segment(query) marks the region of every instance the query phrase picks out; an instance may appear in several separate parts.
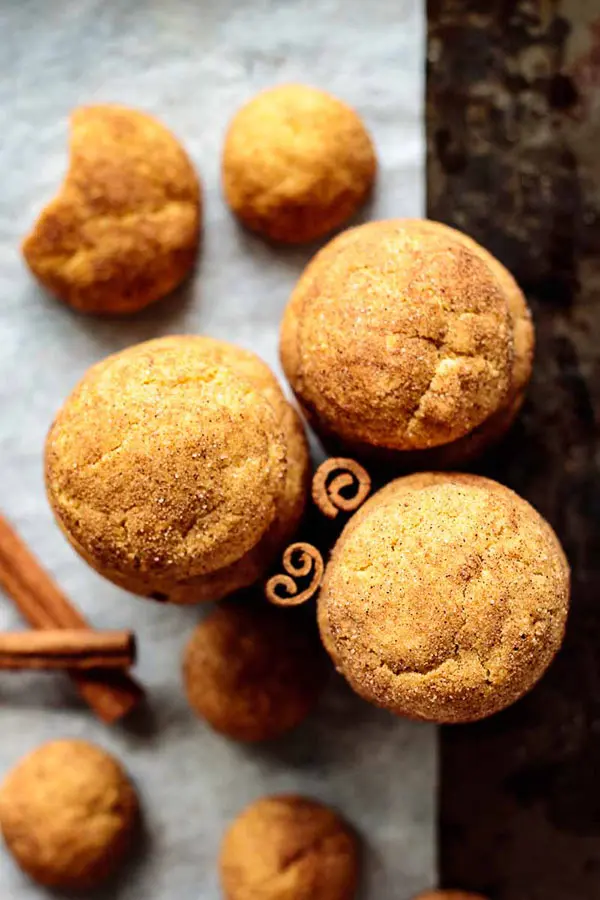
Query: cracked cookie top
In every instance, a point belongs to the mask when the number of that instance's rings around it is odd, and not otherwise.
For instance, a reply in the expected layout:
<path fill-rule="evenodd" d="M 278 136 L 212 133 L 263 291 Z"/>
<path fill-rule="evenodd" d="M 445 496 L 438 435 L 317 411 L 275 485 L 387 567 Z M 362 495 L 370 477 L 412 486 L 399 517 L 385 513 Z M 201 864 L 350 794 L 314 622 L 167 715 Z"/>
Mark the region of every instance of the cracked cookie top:
<path fill-rule="evenodd" d="M 239 110 L 230 124 L 223 149 L 222 178 L 225 196 L 230 207 L 246 226 L 276 241 L 293 244 L 313 240 L 342 225 L 366 199 L 375 178 L 376 160 L 373 144 L 360 116 L 351 108 L 327 92 L 301 84 L 286 84 L 260 92 Z"/>
<path fill-rule="evenodd" d="M 443 236 L 459 242 L 472 251 L 489 266 L 496 278 L 505 296 L 512 325 L 514 348 L 510 400 L 521 395 L 525 389 L 531 376 L 533 361 L 535 338 L 534 328 L 530 311 L 525 296 L 509 270 L 492 254 L 467 234 L 437 221 L 425 220 L 409 220 L 411 228 L 418 229 L 428 234 Z"/>
<path fill-rule="evenodd" d="M 202 338 L 185 337 L 156 340 L 129 348 L 92 367 L 62 407 L 48 435 L 46 450 L 46 478 L 49 497 L 60 524 L 75 547 L 97 568 L 167 585 L 216 571 L 235 562 L 255 546 L 276 519 L 286 493 L 287 447 L 278 411 L 262 390 L 217 358 L 227 356 Z"/>
<path fill-rule="evenodd" d="M 294 291 L 281 326 L 281 356 L 286 375 L 313 424 L 322 432 L 333 434 L 349 443 L 367 444 L 393 450 L 425 449 L 455 440 L 469 432 L 501 407 L 510 390 L 513 360 L 513 333 L 506 297 L 493 271 L 475 251 L 444 233 L 428 233 L 407 219 L 366 224 L 336 237 L 308 267 Z"/>
<path fill-rule="evenodd" d="M 549 524 L 524 500 L 501 485 L 478 476 L 425 473 L 394 481 L 369 501 L 347 525 L 336 546 L 327 569 L 319 601 L 319 620 L 324 642 L 340 671 L 361 696 L 396 713 L 437 722 L 459 722 L 483 718 L 514 702 L 540 679 L 562 642 L 568 606 L 570 573 L 561 547 Z"/>
<path fill-rule="evenodd" d="M 223 839 L 219 860 L 222 889 L 227 900 L 292 900 L 351 900 L 356 894 L 359 870 L 359 842 L 348 825 L 332 810 L 318 802 L 295 795 L 262 797 L 242 811 L 229 827 Z"/>
<path fill-rule="evenodd" d="M 201 196 L 197 175 L 188 156 L 173 134 L 154 118 L 138 111 L 113 104 L 77 108 L 71 116 L 70 160 L 67 175 L 56 198 L 47 205 L 23 243 L 23 254 L 32 272 L 54 295 L 83 312 L 113 314 L 131 313 L 168 294 L 187 276 L 195 260 L 200 228 Z"/>

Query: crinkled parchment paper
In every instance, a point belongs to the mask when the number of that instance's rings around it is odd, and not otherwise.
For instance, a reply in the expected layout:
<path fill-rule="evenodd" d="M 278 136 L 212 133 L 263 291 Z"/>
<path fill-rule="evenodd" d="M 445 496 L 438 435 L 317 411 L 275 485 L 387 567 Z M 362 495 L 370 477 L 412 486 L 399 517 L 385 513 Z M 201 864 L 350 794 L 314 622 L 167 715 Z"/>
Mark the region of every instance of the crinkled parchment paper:
<path fill-rule="evenodd" d="M 215 860 L 223 827 L 242 806 L 265 792 L 300 791 L 338 806 L 358 828 L 366 841 L 364 898 L 403 900 L 434 881 L 435 730 L 404 722 L 363 704 L 336 677 L 316 714 L 292 736 L 267 747 L 246 748 L 216 736 L 190 714 L 180 688 L 180 652 L 190 628 L 204 611 L 166 608 L 128 596 L 98 577 L 69 549 L 53 522 L 43 490 L 42 452 L 45 433 L 58 406 L 90 363 L 129 344 L 166 333 L 201 332 L 249 346 L 277 368 L 277 324 L 291 288 L 314 248 L 278 251 L 240 230 L 227 212 L 219 192 L 219 155 L 227 120 L 254 91 L 277 82 L 303 80 L 330 90 L 360 109 L 375 139 L 381 164 L 378 192 L 367 214 L 376 218 L 423 213 L 423 137 L 424 10 L 416 0 L 83 0 L 1 0 L 0 7 L 2 74 L 0 81 L 0 474 L 0 505 L 68 593 L 98 626 L 135 628 L 141 641 L 140 675 L 150 694 L 150 712 L 115 730 L 103 728 L 79 702 L 67 678 L 60 675 L 3 675 L 0 685 L 0 776 L 29 748 L 57 736 L 83 736 L 107 746 L 124 761 L 140 788 L 145 814 L 144 846 L 120 882 L 98 896 L 119 900 L 211 900 L 219 895 Z M 66 168 L 67 114 L 76 104 L 117 100 L 155 113 L 179 136 L 199 168 L 205 189 L 205 237 L 195 280 L 178 295 L 133 319 L 117 322 L 80 317 L 46 296 L 25 270 L 17 247 L 43 204 L 53 195 Z M 0 890 L 3 900 L 31 900 L 45 894 L 23 878 L 4 853 L 0 854 Z M 21 625 L 11 604 L 0 595 L 0 629 Z"/>

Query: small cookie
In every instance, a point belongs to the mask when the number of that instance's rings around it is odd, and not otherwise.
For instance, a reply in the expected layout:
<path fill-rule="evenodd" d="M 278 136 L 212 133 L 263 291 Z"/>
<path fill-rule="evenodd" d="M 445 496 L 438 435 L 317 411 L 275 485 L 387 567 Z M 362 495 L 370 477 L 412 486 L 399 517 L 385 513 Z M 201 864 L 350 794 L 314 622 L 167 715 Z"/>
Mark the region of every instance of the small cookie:
<path fill-rule="evenodd" d="M 328 93 L 305 85 L 293 84 L 279 86 L 259 93 L 236 114 L 227 133 L 223 151 L 222 174 L 225 197 L 233 211 L 245 225 L 275 241 L 294 243 L 311 241 L 341 226 L 364 202 L 372 187 L 376 170 L 376 158 L 372 142 L 361 119 L 354 110 Z"/>
<path fill-rule="evenodd" d="M 524 500 L 497 482 L 472 475 L 422 473 L 393 481 L 376 494 L 349 521 L 332 552 L 319 597 L 319 623 L 324 643 L 338 669 L 360 696 L 399 715 L 440 723 L 466 722 L 484 718 L 515 702 L 540 679 L 562 644 L 569 603 L 569 568 L 561 547 L 550 525 Z"/>
<path fill-rule="evenodd" d="M 186 648 L 184 659 L 184 681 L 189 702 L 193 709 L 216 730 L 235 740 L 258 741 L 273 739 L 298 725 L 311 711 L 317 700 L 325 679 L 324 659 L 317 634 L 310 630 L 302 615 L 293 610 L 280 610 L 264 604 L 253 604 L 245 597 L 242 601 L 226 602 L 205 619 L 195 630 Z"/>
<path fill-rule="evenodd" d="M 69 305 L 82 312 L 102 314 L 125 314 L 134 312 L 167 295 L 185 279 L 194 265 L 200 232 L 201 194 L 197 175 L 188 156 L 172 133 L 148 114 L 116 105 L 102 105 L 77 108 L 71 116 L 70 160 L 68 173 L 58 195 L 46 206 L 21 247 L 29 268 L 48 290 Z"/>
<path fill-rule="evenodd" d="M 22 759 L 6 778 L 0 789 L 0 829 L 9 850 L 22 870 L 34 880 L 46 887 L 83 890 L 92 889 L 114 873 L 128 852 L 138 813 L 138 804 L 135 790 L 119 763 L 101 748 L 80 740 L 58 740 L 43 745 Z"/>
<path fill-rule="evenodd" d="M 72 545 L 101 574 L 133 593 L 178 603 L 191 603 L 217 599 L 249 585 L 262 576 L 296 529 L 304 508 L 309 472 L 308 450 L 299 417 L 286 400 L 270 370 L 255 354 L 210 338 L 191 336 L 162 338 L 131 347 L 91 367 L 58 414 L 46 441 L 46 484 L 49 498 L 58 522 Z"/>
<path fill-rule="evenodd" d="M 359 850 L 357 838 L 338 815 L 322 804 L 297 796 L 276 796 L 259 799 L 241 813 L 230 826 L 223 839 L 220 856 L 221 886 L 226 900 L 310 900 L 350 900 L 356 893 L 359 869 Z"/>

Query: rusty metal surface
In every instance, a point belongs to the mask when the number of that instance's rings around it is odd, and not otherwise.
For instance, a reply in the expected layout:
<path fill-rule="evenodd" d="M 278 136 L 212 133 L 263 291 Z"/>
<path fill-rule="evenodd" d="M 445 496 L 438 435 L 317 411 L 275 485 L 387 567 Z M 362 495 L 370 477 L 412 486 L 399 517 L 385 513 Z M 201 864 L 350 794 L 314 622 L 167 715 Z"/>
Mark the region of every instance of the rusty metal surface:
<path fill-rule="evenodd" d="M 440 862 L 442 884 L 481 890 L 495 900 L 598 900 L 600 893 L 600 486 L 597 419 L 600 393 L 600 0 L 503 0 L 430 0 L 428 51 L 428 215 L 458 226 L 478 239 L 505 261 L 525 287 L 534 311 L 538 340 L 535 375 L 524 413 L 507 441 L 481 469 L 518 490 L 549 518 L 562 539 L 573 568 L 573 605 L 565 648 L 539 688 L 511 710 L 477 726 L 442 730 Z"/>

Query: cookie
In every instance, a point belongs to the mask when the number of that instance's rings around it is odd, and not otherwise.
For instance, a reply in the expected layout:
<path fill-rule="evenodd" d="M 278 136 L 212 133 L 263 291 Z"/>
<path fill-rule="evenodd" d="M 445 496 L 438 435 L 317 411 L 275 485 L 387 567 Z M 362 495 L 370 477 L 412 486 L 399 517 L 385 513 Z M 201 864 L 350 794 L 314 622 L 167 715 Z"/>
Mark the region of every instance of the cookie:
<path fill-rule="evenodd" d="M 22 759 L 8 775 L 0 788 L 0 829 L 7 847 L 22 870 L 34 880 L 46 887 L 83 890 L 92 889 L 112 875 L 123 862 L 129 850 L 138 812 L 136 792 L 119 763 L 101 748 L 80 740 L 57 740 L 43 745 Z"/>
<path fill-rule="evenodd" d="M 129 348 L 93 366 L 68 398 L 51 428 L 46 443 L 46 480 L 48 495 L 58 523 L 76 550 L 101 574 L 134 593 L 177 603 L 190 603 L 217 599 L 253 583 L 265 572 L 296 529 L 304 509 L 309 473 L 308 451 L 302 427 L 267 366 L 253 353 L 207 337 L 166 337 Z"/>
<path fill-rule="evenodd" d="M 69 169 L 57 196 L 45 207 L 21 248 L 31 271 L 53 295 L 81 312 L 112 315 L 133 313 L 169 294 L 188 276 L 195 262 L 200 232 L 201 189 L 191 161 L 177 139 L 159 122 L 143 112 L 116 105 L 99 105 L 78 108 L 72 113 Z"/>
<path fill-rule="evenodd" d="M 371 190 L 376 173 L 376 156 L 371 139 L 359 115 L 342 101 L 321 90 L 298 84 L 277 86 L 259 93 L 236 114 L 228 129 L 223 150 L 222 178 L 225 197 L 232 210 L 246 226 L 272 240 L 292 244 L 314 240 L 341 226 L 364 202 Z"/>
<path fill-rule="evenodd" d="M 360 456 L 406 460 L 410 454 L 444 446 L 465 437 L 504 407 L 511 397 L 514 350 L 513 325 L 502 285 L 479 253 L 444 233 L 431 233 L 409 220 L 369 223 L 342 234 L 321 251 L 302 276 L 288 304 L 281 327 L 280 353 L 285 374 L 310 422 L 322 438 Z"/>
<path fill-rule="evenodd" d="M 217 731 L 235 740 L 253 742 L 273 739 L 295 727 L 305 719 L 317 701 L 326 677 L 325 662 L 317 635 L 297 611 L 280 609 L 242 599 L 224 602 L 196 628 L 187 645 L 184 657 L 184 682 L 188 699 L 194 711 Z"/>
<path fill-rule="evenodd" d="M 338 540 L 327 567 L 319 599 L 318 617 L 323 641 L 339 671 L 362 697 L 399 715 L 440 723 L 468 722 L 489 716 L 519 699 L 540 679 L 561 646 L 569 605 L 569 568 L 559 542 L 549 524 L 524 500 L 498 483 L 473 475 L 423 473 L 395 480 L 373 496 L 349 522 Z"/>
<path fill-rule="evenodd" d="M 230 826 L 223 839 L 220 856 L 220 870 L 223 893 L 227 900 L 244 900 L 250 896 L 255 900 L 350 900 L 356 893 L 359 868 L 359 852 L 357 839 L 348 826 L 336 813 L 319 803 L 299 796 L 276 796 L 259 799 L 241 813 Z"/>

